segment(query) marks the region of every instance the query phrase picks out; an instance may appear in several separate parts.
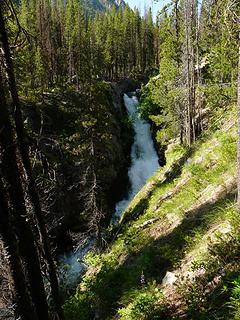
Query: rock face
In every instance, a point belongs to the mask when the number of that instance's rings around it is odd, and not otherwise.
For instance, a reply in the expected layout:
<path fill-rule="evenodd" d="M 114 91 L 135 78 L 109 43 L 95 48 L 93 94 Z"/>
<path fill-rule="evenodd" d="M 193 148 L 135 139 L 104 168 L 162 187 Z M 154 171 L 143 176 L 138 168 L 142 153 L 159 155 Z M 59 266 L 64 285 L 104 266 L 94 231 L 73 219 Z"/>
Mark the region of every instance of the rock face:
<path fill-rule="evenodd" d="M 177 278 L 175 274 L 172 272 L 167 271 L 166 275 L 165 276 L 162 281 L 162 284 L 166 286 L 167 285 L 172 285 L 176 282 Z"/>
<path fill-rule="evenodd" d="M 109 92 L 110 104 L 114 106 L 115 110 L 118 112 L 120 116 L 121 116 L 127 113 L 126 112 L 124 105 L 123 98 L 124 93 L 128 92 L 132 92 L 137 90 L 141 87 L 141 83 L 137 81 L 130 79 L 126 79 L 118 82 L 114 82 L 110 84 Z"/>

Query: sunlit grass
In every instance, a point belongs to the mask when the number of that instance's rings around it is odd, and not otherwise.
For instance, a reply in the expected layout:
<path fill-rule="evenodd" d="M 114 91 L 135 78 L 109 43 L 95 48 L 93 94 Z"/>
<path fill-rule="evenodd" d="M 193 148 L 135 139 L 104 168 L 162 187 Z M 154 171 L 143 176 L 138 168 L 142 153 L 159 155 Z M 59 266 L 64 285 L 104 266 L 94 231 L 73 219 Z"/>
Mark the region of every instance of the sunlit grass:
<path fill-rule="evenodd" d="M 230 123 L 230 110 L 225 116 L 225 122 L 221 119 L 221 124 L 216 132 L 210 131 L 192 148 L 190 158 L 184 163 L 180 173 L 173 180 L 165 182 L 165 174 L 188 150 L 179 146 L 175 143 L 171 145 L 167 151 L 167 164 L 156 173 L 136 196 L 130 204 L 125 213 L 124 218 L 127 217 L 127 222 L 122 221 L 120 234 L 103 254 L 90 254 L 86 260 L 90 268 L 80 284 L 80 290 L 74 300 L 78 307 L 88 305 L 85 320 L 97 306 L 109 315 L 118 312 L 119 319 L 152 319 L 155 313 L 164 314 L 165 310 L 165 304 L 161 302 L 162 296 L 156 297 L 160 292 L 158 288 L 166 270 L 180 267 L 185 258 L 187 263 L 192 260 L 193 265 L 202 265 L 211 260 L 211 255 L 208 251 L 209 246 L 212 242 L 211 233 L 221 232 L 232 220 L 235 211 L 233 197 L 220 199 L 205 208 L 203 213 L 199 213 L 198 208 L 211 200 L 219 186 L 224 190 L 226 179 L 236 176 L 236 126 Z M 146 286 L 142 289 L 141 280 L 142 273 L 145 278 Z"/>

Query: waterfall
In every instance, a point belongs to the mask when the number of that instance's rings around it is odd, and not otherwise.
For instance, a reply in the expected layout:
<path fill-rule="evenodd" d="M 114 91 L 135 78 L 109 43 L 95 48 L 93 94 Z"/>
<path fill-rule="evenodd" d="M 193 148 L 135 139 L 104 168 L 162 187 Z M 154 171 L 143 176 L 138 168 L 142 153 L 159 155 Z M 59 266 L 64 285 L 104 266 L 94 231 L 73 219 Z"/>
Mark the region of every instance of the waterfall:
<path fill-rule="evenodd" d="M 131 152 L 131 165 L 128 171 L 128 174 L 131 187 L 126 198 L 117 203 L 115 213 L 112 220 L 113 223 L 119 220 L 122 213 L 127 207 L 129 203 L 146 182 L 147 179 L 152 176 L 159 166 L 157 153 L 155 151 L 150 129 L 150 124 L 140 118 L 138 111 L 139 101 L 134 93 L 131 98 L 125 94 L 124 97 L 124 101 L 129 117 L 132 121 L 135 134 Z M 65 285 L 65 289 L 71 288 L 75 284 L 82 273 L 87 267 L 83 261 L 87 253 L 94 248 L 95 243 L 95 239 L 88 239 L 86 243 L 75 250 L 63 255 L 59 258 L 59 267 L 60 283 Z"/>
<path fill-rule="evenodd" d="M 135 134 L 134 138 L 134 142 L 132 146 L 131 153 L 131 165 L 128 171 L 128 175 L 131 186 L 127 197 L 116 204 L 115 213 L 113 219 L 113 223 L 120 218 L 122 213 L 127 207 L 130 202 L 133 198 L 143 186 L 146 182 L 155 172 L 159 166 L 157 153 L 156 152 L 152 138 L 150 128 L 150 124 L 140 118 L 138 111 L 139 101 L 134 93 L 130 98 L 126 93 L 124 96 L 124 101 L 129 117 L 132 121 Z"/>

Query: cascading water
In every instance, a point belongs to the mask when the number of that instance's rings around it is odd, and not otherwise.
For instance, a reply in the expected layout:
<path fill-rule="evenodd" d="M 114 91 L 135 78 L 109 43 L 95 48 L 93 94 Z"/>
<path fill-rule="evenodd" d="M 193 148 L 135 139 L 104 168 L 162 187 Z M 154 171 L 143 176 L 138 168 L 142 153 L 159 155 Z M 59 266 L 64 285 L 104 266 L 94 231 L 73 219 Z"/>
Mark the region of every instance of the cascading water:
<path fill-rule="evenodd" d="M 74 250 L 64 254 L 59 257 L 59 264 L 58 271 L 61 288 L 66 291 L 74 286 L 81 275 L 87 268 L 86 264 L 84 262 L 84 258 L 89 251 L 94 248 L 95 242 L 93 239 L 89 239 L 86 243 L 80 246 Z"/>
<path fill-rule="evenodd" d="M 131 165 L 128 171 L 128 174 L 131 186 L 127 197 L 116 204 L 116 209 L 112 221 L 114 223 L 118 221 L 122 213 L 127 207 L 129 203 L 142 187 L 148 178 L 152 176 L 159 166 L 157 153 L 155 151 L 150 129 L 150 124 L 140 118 L 138 111 L 139 102 L 135 94 L 130 97 L 125 94 L 124 97 L 124 101 L 129 117 L 132 121 L 135 134 L 131 152 Z M 94 239 L 89 239 L 86 244 L 80 247 L 76 250 L 59 257 L 59 263 L 60 261 L 59 269 L 60 279 L 63 284 L 64 282 L 65 289 L 70 288 L 75 284 L 82 273 L 87 267 L 83 262 L 84 258 L 89 251 L 93 249 L 95 243 Z"/>
<path fill-rule="evenodd" d="M 150 129 L 150 124 L 140 118 L 138 111 L 138 107 L 139 103 L 135 93 L 130 97 L 126 93 L 124 96 L 124 102 L 129 116 L 133 123 L 134 133 L 135 131 L 134 142 L 131 151 L 131 159 L 132 163 L 128 171 L 128 174 L 131 186 L 127 197 L 116 204 L 115 215 L 114 213 L 113 222 L 120 219 L 122 213 L 127 207 L 129 203 L 138 192 L 143 186 L 146 182 L 148 178 L 152 176 L 159 166 L 158 158 L 153 142 Z"/>

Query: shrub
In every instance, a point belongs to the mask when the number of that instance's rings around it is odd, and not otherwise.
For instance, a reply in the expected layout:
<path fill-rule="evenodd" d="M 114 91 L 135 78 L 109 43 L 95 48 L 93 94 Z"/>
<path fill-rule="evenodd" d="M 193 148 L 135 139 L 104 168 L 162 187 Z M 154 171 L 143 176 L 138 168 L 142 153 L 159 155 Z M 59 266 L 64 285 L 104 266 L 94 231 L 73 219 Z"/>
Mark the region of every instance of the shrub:
<path fill-rule="evenodd" d="M 134 320 L 161 319 L 161 315 L 165 313 L 167 307 L 162 302 L 163 298 L 163 294 L 158 288 L 153 285 L 146 288 L 142 290 L 137 290 L 133 293 L 131 298 L 132 302 L 126 307 L 119 310 L 118 312 L 121 320 Z"/>
<path fill-rule="evenodd" d="M 232 283 L 234 286 L 232 290 L 232 294 L 230 298 L 230 306 L 233 310 L 234 318 L 232 319 L 237 320 L 239 320 L 240 318 L 240 274 Z"/>

